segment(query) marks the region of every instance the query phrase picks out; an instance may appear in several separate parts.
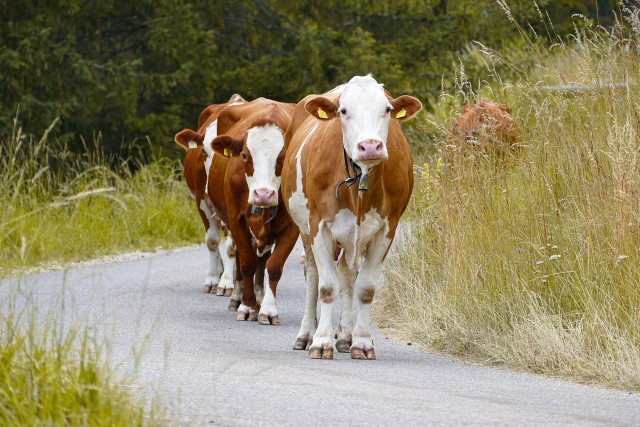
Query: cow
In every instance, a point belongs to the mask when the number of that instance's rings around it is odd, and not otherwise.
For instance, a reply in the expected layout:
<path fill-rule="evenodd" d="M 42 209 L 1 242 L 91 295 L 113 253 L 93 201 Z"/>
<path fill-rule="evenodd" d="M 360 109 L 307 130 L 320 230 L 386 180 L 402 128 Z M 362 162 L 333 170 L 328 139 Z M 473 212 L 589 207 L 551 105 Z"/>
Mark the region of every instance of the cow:
<path fill-rule="evenodd" d="M 305 252 L 306 304 L 304 316 L 294 346 L 298 350 L 309 349 L 309 358 L 333 359 L 332 307 L 340 292 L 342 309 L 336 337 L 336 347 L 339 352 L 349 352 L 354 359 L 375 359 L 370 322 L 371 306 L 376 290 L 377 273 L 391 245 L 401 216 L 407 206 L 413 187 L 413 162 L 410 148 L 398 122 L 413 118 L 422 108 L 420 101 L 407 95 L 394 98 L 370 75 L 353 77 L 349 82 L 322 95 L 309 95 L 297 104 L 293 120 L 286 133 L 287 151 L 282 172 L 282 194 L 288 211 L 300 230 Z M 357 299 L 358 312 L 354 327 L 353 302 L 354 292 Z M 320 316 L 316 326 L 316 309 L 318 296 L 320 300 Z"/>
<path fill-rule="evenodd" d="M 519 148 L 519 133 L 517 125 L 511 114 L 511 110 L 508 105 L 484 99 L 474 104 L 465 105 L 454 123 L 448 135 L 448 149 L 449 155 L 464 153 L 469 151 L 474 152 L 480 150 L 485 152 L 494 153 L 500 156 L 510 153 L 516 153 Z"/>
<path fill-rule="evenodd" d="M 214 208 L 219 216 L 229 227 L 236 246 L 236 259 L 242 278 L 242 302 L 237 309 L 237 320 L 257 320 L 261 324 L 280 325 L 280 320 L 276 302 L 276 291 L 284 263 L 298 239 L 298 230 L 285 208 L 280 193 L 280 177 L 284 155 L 284 133 L 291 119 L 295 105 L 260 98 L 248 103 L 224 110 L 219 117 L 219 135 L 210 143 L 215 151 L 209 179 L 209 194 Z M 260 295 L 265 266 L 269 280 L 269 286 L 264 289 L 264 296 Z"/>
<path fill-rule="evenodd" d="M 232 239 L 228 235 L 224 247 L 220 247 L 220 225 L 208 195 L 207 181 L 213 154 L 210 145 L 203 142 L 210 142 L 217 134 L 217 120 L 220 113 L 230 105 L 239 105 L 247 102 L 239 95 L 235 94 L 226 103 L 209 105 L 199 115 L 197 133 L 187 128 L 175 135 L 175 141 L 186 150 L 184 162 L 184 174 L 188 187 L 195 199 L 197 209 L 205 229 L 205 243 L 209 251 L 209 266 L 203 289 L 205 293 L 211 292 L 216 294 L 229 296 L 232 292 L 234 285 L 233 275 L 235 270 L 234 263 L 235 253 L 228 248 L 232 243 Z"/>

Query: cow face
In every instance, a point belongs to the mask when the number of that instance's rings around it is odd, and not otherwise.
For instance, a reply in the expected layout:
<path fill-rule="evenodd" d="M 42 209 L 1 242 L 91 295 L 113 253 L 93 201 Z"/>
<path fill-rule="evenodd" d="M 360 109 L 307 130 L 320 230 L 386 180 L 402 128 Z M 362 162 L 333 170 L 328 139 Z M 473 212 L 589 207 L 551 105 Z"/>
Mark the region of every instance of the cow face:
<path fill-rule="evenodd" d="M 278 206 L 278 192 L 280 188 L 282 165 L 284 158 L 284 138 L 283 133 L 279 127 L 272 123 L 263 123 L 251 127 L 246 134 L 244 140 L 232 138 L 226 135 L 222 135 L 213 140 L 212 145 L 215 151 L 228 156 L 241 156 L 244 162 L 246 179 L 249 191 L 248 204 L 263 207 Z"/>
<path fill-rule="evenodd" d="M 320 96 L 310 99 L 305 106 L 306 110 L 317 118 L 323 120 L 329 120 L 336 117 L 341 119 L 344 148 L 348 156 L 355 162 L 369 167 L 388 159 L 388 154 L 386 145 L 389 125 L 391 119 L 405 120 L 414 117 L 422 107 L 420 101 L 410 96 L 403 96 L 393 99 L 386 95 L 382 85 L 378 84 L 371 75 L 362 77 L 358 76 L 352 78 L 344 87 L 338 101 L 334 102 Z"/>

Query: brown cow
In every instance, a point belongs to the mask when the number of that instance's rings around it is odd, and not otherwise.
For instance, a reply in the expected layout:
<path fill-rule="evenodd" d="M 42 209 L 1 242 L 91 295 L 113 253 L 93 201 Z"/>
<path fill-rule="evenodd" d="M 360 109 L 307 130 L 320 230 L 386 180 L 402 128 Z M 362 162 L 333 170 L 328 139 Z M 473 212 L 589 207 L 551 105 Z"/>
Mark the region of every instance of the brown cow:
<path fill-rule="evenodd" d="M 288 147 L 282 174 L 282 194 L 291 216 L 300 229 L 305 251 L 307 293 L 305 314 L 293 349 L 304 349 L 310 344 L 309 354 L 311 358 L 333 358 L 332 306 L 339 293 L 342 305 L 336 345 L 339 352 L 349 352 L 354 359 L 376 359 L 370 329 L 371 304 L 376 290 L 377 273 L 393 240 L 398 222 L 408 203 L 413 187 L 413 159 L 408 144 L 398 121 L 413 118 L 422 107 L 418 99 L 405 95 L 394 99 L 369 75 L 353 77 L 348 83 L 320 96 L 311 94 L 299 102 L 286 135 Z M 358 313 L 354 328 L 352 305 L 354 290 L 358 305 Z M 318 295 L 321 301 L 320 317 L 316 330 L 316 308 Z"/>
<path fill-rule="evenodd" d="M 205 242 L 209 251 L 209 268 L 205 279 L 204 292 L 212 292 L 221 295 L 230 295 L 233 288 L 233 276 L 234 272 L 233 251 L 228 250 L 233 241 L 229 238 L 222 247 L 220 244 L 219 221 L 215 215 L 211 202 L 208 195 L 207 181 L 213 153 L 209 144 L 203 144 L 204 140 L 210 142 L 217 134 L 217 120 L 220 113 L 229 106 L 247 103 L 240 95 L 234 94 L 227 103 L 208 105 L 199 116 L 197 133 L 187 129 L 176 134 L 175 141 L 187 150 L 184 161 L 184 175 L 188 186 L 195 199 L 198 212 L 202 220 L 205 230 Z"/>
<path fill-rule="evenodd" d="M 283 266 L 298 237 L 298 231 L 286 210 L 279 194 L 281 169 L 284 156 L 284 131 L 290 123 L 294 105 L 261 98 L 251 102 L 224 110 L 219 117 L 219 136 L 213 140 L 212 146 L 216 153 L 213 159 L 209 182 L 209 194 L 215 210 L 229 227 L 237 248 L 237 260 L 243 280 L 242 303 L 238 308 L 238 320 L 257 320 L 262 324 L 280 324 L 275 295 Z M 254 279 L 259 285 L 265 272 L 259 261 L 265 261 L 270 284 L 266 289 L 260 306 L 254 288 Z"/>
<path fill-rule="evenodd" d="M 519 132 L 515 121 L 511 115 L 511 110 L 506 104 L 496 103 L 489 100 L 481 100 L 473 105 L 466 105 L 456 119 L 448 136 L 448 150 L 450 154 L 463 153 L 469 150 L 482 150 L 486 151 L 493 150 L 496 154 L 501 155 L 518 150 Z"/>

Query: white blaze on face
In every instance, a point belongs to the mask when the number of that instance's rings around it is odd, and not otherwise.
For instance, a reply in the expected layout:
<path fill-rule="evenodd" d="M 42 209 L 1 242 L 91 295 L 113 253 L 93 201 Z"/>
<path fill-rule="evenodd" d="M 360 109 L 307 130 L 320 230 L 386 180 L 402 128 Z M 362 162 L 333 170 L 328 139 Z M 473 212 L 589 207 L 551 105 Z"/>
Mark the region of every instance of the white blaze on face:
<path fill-rule="evenodd" d="M 254 171 L 252 176 L 246 175 L 249 192 L 248 204 L 266 206 L 276 206 L 278 203 L 278 191 L 280 187 L 281 178 L 276 175 L 276 165 L 277 159 L 284 146 L 284 137 L 281 130 L 275 125 L 266 125 L 249 129 L 247 136 L 247 141 L 246 145 L 251 155 Z"/>
<path fill-rule="evenodd" d="M 384 160 L 388 157 L 386 145 L 390 116 L 391 105 L 384 92 L 382 85 L 378 84 L 374 78 L 369 75 L 353 77 L 344 87 L 339 100 L 339 113 L 342 125 L 344 146 L 348 156 L 362 166 L 372 166 Z"/>

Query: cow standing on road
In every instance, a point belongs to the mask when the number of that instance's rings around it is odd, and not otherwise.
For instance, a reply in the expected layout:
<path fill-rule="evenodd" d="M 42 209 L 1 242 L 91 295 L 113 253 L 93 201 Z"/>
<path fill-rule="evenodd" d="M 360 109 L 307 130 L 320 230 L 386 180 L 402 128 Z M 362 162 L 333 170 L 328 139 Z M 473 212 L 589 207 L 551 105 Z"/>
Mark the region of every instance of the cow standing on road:
<path fill-rule="evenodd" d="M 371 305 L 376 289 L 376 274 L 385 257 L 393 239 L 400 217 L 406 208 L 413 188 L 413 163 L 410 149 L 398 122 L 414 117 L 422 107 L 418 99 L 405 95 L 393 99 L 371 75 L 353 77 L 348 83 L 320 96 L 311 94 L 298 103 L 293 120 L 286 134 L 287 152 L 282 173 L 282 193 L 287 209 L 300 229 L 306 255 L 305 271 L 307 286 L 306 311 L 293 349 L 309 349 L 310 358 L 333 359 L 332 307 L 339 293 L 342 305 L 336 345 L 339 352 L 350 352 L 353 359 L 375 359 L 370 324 Z M 352 306 L 354 291 L 359 306 L 354 328 Z M 320 318 L 316 328 L 316 308 L 318 295 L 321 301 Z"/>
<path fill-rule="evenodd" d="M 231 238 L 227 235 L 227 242 L 220 248 L 220 227 L 219 220 L 215 214 L 208 193 L 207 184 L 210 167 L 214 154 L 209 143 L 217 136 L 217 121 L 220 114 L 226 107 L 247 103 L 240 95 L 234 94 L 227 103 L 209 105 L 199 115 L 197 133 L 187 128 L 175 135 L 175 141 L 187 150 L 184 161 L 184 175 L 188 186 L 195 199 L 197 209 L 205 229 L 205 243 L 209 251 L 209 266 L 203 290 L 206 294 L 210 292 L 230 296 L 234 285 L 233 277 L 235 268 L 233 251 L 229 251 L 229 246 L 233 246 Z"/>

